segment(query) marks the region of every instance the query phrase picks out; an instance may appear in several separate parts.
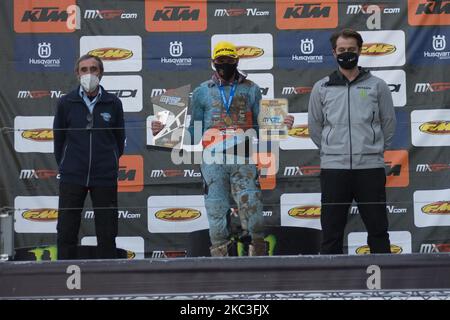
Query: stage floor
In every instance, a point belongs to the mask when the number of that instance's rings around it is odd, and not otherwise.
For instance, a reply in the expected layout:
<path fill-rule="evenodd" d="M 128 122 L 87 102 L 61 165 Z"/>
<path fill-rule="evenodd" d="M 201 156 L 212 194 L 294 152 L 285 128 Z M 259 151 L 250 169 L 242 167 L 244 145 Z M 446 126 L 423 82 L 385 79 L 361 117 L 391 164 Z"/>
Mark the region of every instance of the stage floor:
<path fill-rule="evenodd" d="M 167 299 L 334 299 L 349 297 L 364 299 L 387 297 L 446 298 L 450 297 L 450 253 L 437 254 L 372 255 L 358 256 L 341 255 L 337 256 L 287 256 L 208 258 L 186 258 L 127 260 L 83 260 L 48 262 L 0 262 L 0 299 L 39 298 L 95 298 L 124 299 L 128 298 Z"/>

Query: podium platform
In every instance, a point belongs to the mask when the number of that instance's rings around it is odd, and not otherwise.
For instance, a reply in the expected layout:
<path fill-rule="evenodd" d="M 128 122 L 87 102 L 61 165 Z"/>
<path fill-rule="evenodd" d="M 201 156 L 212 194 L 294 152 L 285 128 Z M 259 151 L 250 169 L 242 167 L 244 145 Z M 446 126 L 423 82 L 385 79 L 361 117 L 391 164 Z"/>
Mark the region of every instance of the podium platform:
<path fill-rule="evenodd" d="M 90 260 L 26 262 L 9 261 L 0 263 L 0 298 L 28 298 L 123 298 L 174 299 L 178 297 L 226 298 L 260 297 L 265 298 L 288 297 L 298 297 L 313 293 L 320 296 L 332 292 L 378 292 L 382 291 L 397 292 L 413 291 L 450 293 L 450 254 L 429 254 L 379 255 L 375 254 L 363 256 L 270 256 L 266 257 L 186 258 L 129 260 Z M 74 275 L 74 270 L 78 270 L 79 282 L 79 289 L 70 285 Z"/>

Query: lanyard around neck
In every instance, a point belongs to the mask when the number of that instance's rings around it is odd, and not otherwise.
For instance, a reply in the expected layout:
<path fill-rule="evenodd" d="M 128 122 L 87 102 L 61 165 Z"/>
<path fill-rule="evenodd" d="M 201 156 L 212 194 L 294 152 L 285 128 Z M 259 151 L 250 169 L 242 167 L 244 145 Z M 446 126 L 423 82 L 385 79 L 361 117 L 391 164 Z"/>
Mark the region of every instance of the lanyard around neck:
<path fill-rule="evenodd" d="M 226 99 L 224 87 L 225 86 L 221 85 L 220 84 L 219 89 L 223 104 L 226 110 L 227 114 L 229 114 L 229 111 L 234 97 L 237 86 L 237 81 L 235 81 L 230 91 L 230 94 L 228 100 Z"/>

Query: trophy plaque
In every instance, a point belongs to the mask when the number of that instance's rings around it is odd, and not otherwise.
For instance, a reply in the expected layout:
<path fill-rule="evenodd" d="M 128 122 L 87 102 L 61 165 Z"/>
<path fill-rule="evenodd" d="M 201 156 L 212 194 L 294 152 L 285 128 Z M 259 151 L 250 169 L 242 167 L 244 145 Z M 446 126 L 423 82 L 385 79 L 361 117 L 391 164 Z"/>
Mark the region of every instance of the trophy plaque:
<path fill-rule="evenodd" d="M 153 146 L 167 148 L 183 149 L 186 121 L 191 85 L 187 85 L 182 87 L 168 90 L 160 95 L 156 96 L 151 99 L 153 106 L 154 116 L 154 120 L 160 121 L 165 126 L 157 135 L 153 137 Z"/>
<path fill-rule="evenodd" d="M 262 99 L 260 102 L 260 110 L 258 118 L 258 121 L 260 133 L 259 138 L 263 140 L 277 140 L 286 139 L 288 136 L 288 129 L 284 122 L 285 117 L 288 113 L 288 100 L 283 98 L 278 99 Z"/>

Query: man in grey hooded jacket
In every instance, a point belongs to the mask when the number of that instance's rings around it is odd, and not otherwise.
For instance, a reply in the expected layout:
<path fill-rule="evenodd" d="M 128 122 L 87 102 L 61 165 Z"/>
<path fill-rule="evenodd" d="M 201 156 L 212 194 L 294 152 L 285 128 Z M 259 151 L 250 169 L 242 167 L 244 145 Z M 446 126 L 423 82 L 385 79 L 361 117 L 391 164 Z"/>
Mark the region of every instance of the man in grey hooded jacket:
<path fill-rule="evenodd" d="M 391 93 L 386 83 L 381 79 L 374 76 L 368 71 L 358 66 L 358 59 L 361 53 L 363 40 L 360 34 L 350 29 L 345 29 L 332 35 L 330 39 L 335 57 L 339 65 L 338 70 L 320 80 L 314 85 L 310 98 L 308 112 L 308 125 L 311 138 L 320 150 L 321 166 L 321 186 L 322 196 L 321 223 L 323 235 L 320 254 L 342 254 L 344 231 L 350 205 L 354 199 L 357 203 L 360 214 L 368 232 L 368 243 L 371 253 L 390 253 L 386 204 L 384 151 L 390 144 L 394 136 L 396 121 Z"/>

